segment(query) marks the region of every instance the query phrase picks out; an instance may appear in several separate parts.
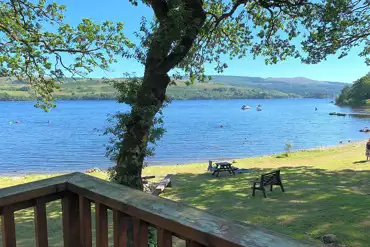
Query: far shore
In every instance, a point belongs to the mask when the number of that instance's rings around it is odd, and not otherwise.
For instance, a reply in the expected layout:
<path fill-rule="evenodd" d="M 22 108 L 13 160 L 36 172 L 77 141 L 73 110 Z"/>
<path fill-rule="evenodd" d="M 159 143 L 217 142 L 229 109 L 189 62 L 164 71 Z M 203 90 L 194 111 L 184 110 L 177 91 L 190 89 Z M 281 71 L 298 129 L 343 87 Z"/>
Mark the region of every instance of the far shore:
<path fill-rule="evenodd" d="M 324 100 L 326 99 L 331 101 L 332 97 L 325 98 L 315 97 L 294 97 L 288 96 L 286 97 L 276 97 L 270 98 L 256 97 L 258 98 L 250 97 L 252 98 L 244 97 L 235 97 L 229 98 L 225 97 L 215 98 L 193 97 L 189 98 L 178 98 L 174 97 L 170 99 L 173 101 L 183 101 L 200 100 L 204 101 L 209 100 L 274 100 L 295 99 L 311 99 Z M 56 98 L 55 100 L 56 102 L 65 101 L 117 101 L 117 100 L 116 96 L 108 96 L 110 97 L 100 98 L 96 97 L 96 98 L 92 97 L 78 98 L 80 97 L 72 98 L 71 97 L 65 98 Z M 36 102 L 37 99 L 33 98 L 17 98 L 11 99 L 1 98 L 0 96 L 0 102 Z"/>

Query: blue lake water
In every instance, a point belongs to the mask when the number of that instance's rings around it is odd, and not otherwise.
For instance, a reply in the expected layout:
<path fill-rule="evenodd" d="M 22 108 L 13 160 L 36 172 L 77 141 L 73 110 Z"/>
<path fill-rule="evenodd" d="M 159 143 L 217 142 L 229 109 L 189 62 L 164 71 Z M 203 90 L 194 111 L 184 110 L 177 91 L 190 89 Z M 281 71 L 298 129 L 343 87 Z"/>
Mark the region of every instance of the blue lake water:
<path fill-rule="evenodd" d="M 369 137 L 364 133 L 360 133 L 359 129 L 370 125 L 370 120 L 348 117 L 329 116 L 328 113 L 333 111 L 350 112 L 351 108 L 340 108 L 330 103 L 328 99 L 321 100 L 313 99 L 278 99 L 274 100 L 210 100 L 174 101 L 164 110 L 166 132 L 156 149 L 156 155 L 146 160 L 150 164 L 180 164 L 194 162 L 202 162 L 212 159 L 223 159 L 253 156 L 283 152 L 287 141 L 293 144 L 293 149 L 300 149 L 337 144 L 341 141 L 360 140 Z M 128 110 L 127 106 L 120 105 L 113 101 L 65 101 L 57 103 L 57 108 L 48 113 L 33 107 L 33 102 L 0 102 L 0 173 L 14 173 L 18 174 L 63 171 L 83 171 L 92 167 L 107 168 L 113 164 L 104 156 L 108 137 L 101 135 L 107 124 L 107 114 Z M 239 108 L 243 105 L 252 105 L 252 109 L 243 111 Z M 262 104 L 263 111 L 257 112 L 255 106 Z"/>

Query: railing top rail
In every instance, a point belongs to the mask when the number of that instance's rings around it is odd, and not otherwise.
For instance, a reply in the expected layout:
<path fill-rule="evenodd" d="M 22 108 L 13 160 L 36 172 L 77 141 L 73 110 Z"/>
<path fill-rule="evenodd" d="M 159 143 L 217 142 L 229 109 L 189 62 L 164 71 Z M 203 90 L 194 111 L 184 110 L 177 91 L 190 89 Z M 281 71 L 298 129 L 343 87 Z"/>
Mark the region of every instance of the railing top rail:
<path fill-rule="evenodd" d="M 39 181 L 26 185 L 25 184 L 3 189 L 0 189 L 0 207 L 5 206 L 14 201 L 19 202 L 23 198 L 31 199 L 32 196 L 37 197 L 60 192 L 64 190 L 68 190 L 88 198 L 93 201 L 101 203 L 114 210 L 118 210 L 132 216 L 143 220 L 157 227 L 168 230 L 176 235 L 181 236 L 208 246 L 230 246 L 234 247 L 238 246 L 259 247 L 311 247 L 315 244 L 298 241 L 288 236 L 270 231 L 253 225 L 240 223 L 227 219 L 222 218 L 216 215 L 176 202 L 158 197 L 117 184 L 103 180 L 80 173 L 71 174 Z"/>
<path fill-rule="evenodd" d="M 64 191 L 66 188 L 66 183 L 69 179 L 78 174 L 79 173 L 73 173 L 59 176 L 45 179 L 23 184 L 18 185 L 4 188 L 0 189 L 0 208 L 11 204 L 15 204 L 21 202 L 34 199 L 40 197 L 51 195 L 60 192 Z"/>

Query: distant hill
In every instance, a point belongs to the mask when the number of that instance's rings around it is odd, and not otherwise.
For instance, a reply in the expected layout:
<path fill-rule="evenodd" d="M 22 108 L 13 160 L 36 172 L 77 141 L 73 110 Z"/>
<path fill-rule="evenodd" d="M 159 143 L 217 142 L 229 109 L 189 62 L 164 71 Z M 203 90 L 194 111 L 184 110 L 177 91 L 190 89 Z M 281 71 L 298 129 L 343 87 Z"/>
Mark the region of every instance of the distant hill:
<path fill-rule="evenodd" d="M 292 78 L 268 78 L 252 77 L 230 76 L 218 76 L 212 76 L 211 82 L 202 83 L 186 86 L 184 82 L 178 81 L 176 86 L 170 86 L 167 91 L 168 96 L 173 99 L 185 100 L 190 99 L 258 99 L 283 98 L 300 98 L 304 97 L 321 98 L 333 97 L 339 94 L 343 87 L 349 84 L 337 82 L 327 82 L 317 81 L 302 77 Z M 67 79 L 55 93 L 56 99 L 71 100 L 98 99 L 104 100 L 107 99 L 115 99 L 116 95 L 115 89 L 110 85 L 98 79 Z M 35 98 L 32 90 L 29 85 L 21 81 L 13 79 L 0 78 L 0 100 L 30 100 Z"/>
<path fill-rule="evenodd" d="M 294 98 L 299 97 L 298 95 L 280 92 L 280 91 L 257 88 L 235 86 L 216 83 L 198 83 L 193 85 L 187 86 L 184 82 L 178 81 L 176 86 L 170 86 L 167 90 L 167 95 L 172 99 L 182 100 L 197 99 L 258 99 L 281 98 Z M 79 79 L 77 80 L 66 80 L 54 94 L 57 99 L 64 100 L 99 100 L 116 99 L 116 90 L 109 84 L 105 83 L 101 80 L 93 79 Z M 35 98 L 32 90 L 28 84 L 14 80 L 5 80 L 0 77 L 0 100 L 30 100 Z"/>
<path fill-rule="evenodd" d="M 275 81 L 291 83 L 300 84 L 304 84 L 316 83 L 320 82 L 318 81 L 303 77 L 283 78 L 277 78 L 269 77 L 263 80 L 268 81 Z"/>
<path fill-rule="evenodd" d="M 342 89 L 349 84 L 341 82 L 321 81 L 314 80 L 307 78 L 303 77 L 287 78 L 265 78 L 257 77 L 235 76 L 227 76 L 213 75 L 211 81 L 228 85 L 243 87 L 243 86 L 247 87 L 258 88 L 268 90 L 274 90 L 290 94 L 296 94 L 302 97 L 312 97 L 316 98 L 327 97 L 333 97 L 339 95 Z"/>

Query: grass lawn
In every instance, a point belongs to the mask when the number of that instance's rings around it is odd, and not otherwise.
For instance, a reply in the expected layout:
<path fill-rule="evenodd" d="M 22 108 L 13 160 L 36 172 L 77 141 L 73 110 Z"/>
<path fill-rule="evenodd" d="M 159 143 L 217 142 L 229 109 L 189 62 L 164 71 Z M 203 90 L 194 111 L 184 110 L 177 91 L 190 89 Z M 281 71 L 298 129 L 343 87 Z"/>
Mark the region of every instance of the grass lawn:
<path fill-rule="evenodd" d="M 299 239 L 310 239 L 314 241 L 325 234 L 332 233 L 336 235 L 343 245 L 350 247 L 369 246 L 370 238 L 370 163 L 364 162 L 364 142 L 336 147 L 290 153 L 289 157 L 269 156 L 236 160 L 235 166 L 242 168 L 254 168 L 256 172 L 245 174 L 238 174 L 234 177 L 225 174 L 216 179 L 205 171 L 208 163 L 176 166 L 150 167 L 144 169 L 144 175 L 155 175 L 161 177 L 169 173 L 174 173 L 172 188 L 168 188 L 162 196 L 173 200 L 180 201 L 199 208 L 209 210 L 240 221 L 256 224 L 272 230 L 284 233 Z M 256 177 L 275 168 L 281 168 L 283 181 L 286 192 L 282 193 L 279 188 L 272 192 L 267 193 L 268 198 L 264 199 L 262 193 L 257 191 L 256 197 L 252 197 L 248 180 Z M 33 210 L 23 210 L 16 213 L 18 246 L 34 246 Z M 48 207 L 49 217 L 48 221 L 50 246 L 61 246 L 60 202 L 52 202 Z M 15 178 L 6 177 L 0 178 L 0 187 L 5 187 L 47 177 L 48 176 L 30 176 Z M 105 173 L 93 173 L 95 177 L 107 178 Z"/>

